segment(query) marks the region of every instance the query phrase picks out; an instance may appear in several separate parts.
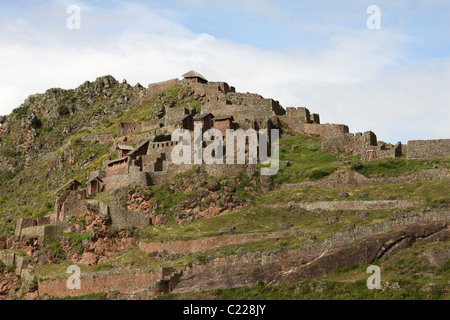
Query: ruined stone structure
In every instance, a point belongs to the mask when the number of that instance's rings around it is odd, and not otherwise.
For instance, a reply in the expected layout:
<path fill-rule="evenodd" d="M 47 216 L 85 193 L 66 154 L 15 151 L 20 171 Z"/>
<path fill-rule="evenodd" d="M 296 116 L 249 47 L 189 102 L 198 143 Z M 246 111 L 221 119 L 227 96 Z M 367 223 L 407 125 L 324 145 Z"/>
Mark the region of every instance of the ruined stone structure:
<path fill-rule="evenodd" d="M 282 115 L 286 112 L 281 106 L 278 101 L 271 99 L 265 99 L 257 94 L 246 94 L 233 92 L 229 92 L 226 94 L 220 94 L 206 100 L 202 108 L 202 113 L 211 113 L 217 116 L 232 116 L 234 120 L 240 128 L 245 129 L 254 128 L 255 121 L 266 122 L 274 115 Z"/>
<path fill-rule="evenodd" d="M 117 147 L 117 152 L 119 156 L 119 158 L 122 158 L 128 155 L 134 148 L 130 146 L 124 145 L 120 145 L 120 143 Z"/>
<path fill-rule="evenodd" d="M 26 218 L 22 218 L 17 221 L 16 225 L 15 234 L 17 237 L 28 236 L 51 236 L 55 234 L 55 230 L 53 226 L 50 225 L 51 221 L 50 217 L 46 217 L 42 218 L 32 219 Z"/>
<path fill-rule="evenodd" d="M 213 120 L 213 127 L 216 129 L 220 130 L 225 137 L 226 131 L 226 130 L 235 128 L 233 116 L 229 115 L 224 115 L 226 116 L 215 117 Z"/>
<path fill-rule="evenodd" d="M 372 159 L 379 158 L 393 158 L 401 155 L 401 143 L 399 143 L 394 147 L 389 147 L 385 144 L 378 145 L 376 135 L 370 131 L 353 134 L 349 133 L 339 134 L 324 140 L 322 144 L 322 151 L 325 153 L 337 154 L 342 152 L 346 152 L 350 155 L 372 153 Z"/>
<path fill-rule="evenodd" d="M 169 88 L 174 87 L 178 85 L 180 81 L 179 80 L 175 78 L 176 79 L 173 79 L 156 83 L 150 84 L 148 86 L 148 90 L 149 96 L 152 96 L 163 90 L 165 90 Z"/>
<path fill-rule="evenodd" d="M 361 155 L 362 160 L 366 161 L 381 158 L 394 158 L 402 155 L 402 147 L 400 142 L 393 146 L 387 145 L 383 143 L 378 144 L 376 136 L 371 130 L 363 133 L 350 133 L 348 126 L 339 124 L 320 124 L 319 114 L 311 114 L 307 108 L 301 107 L 298 108 L 286 108 L 286 115 L 280 117 L 281 120 L 287 124 L 290 128 L 296 132 L 323 138 L 322 148 L 322 152 L 332 154 L 339 154 L 343 153 L 346 155 Z"/>
<path fill-rule="evenodd" d="M 47 295 L 56 297 L 81 296 L 96 293 L 119 291 L 132 299 L 150 299 L 161 293 L 177 293 L 254 285 L 259 281 L 288 283 L 320 276 L 331 271 L 355 264 L 369 264 L 383 256 L 409 246 L 417 242 L 445 241 L 450 235 L 447 224 L 450 218 L 448 211 L 432 211 L 391 220 L 387 220 L 372 226 L 362 226 L 349 230 L 339 231 L 323 241 L 311 241 L 297 248 L 265 252 L 260 251 L 244 253 L 218 255 L 204 262 L 193 263 L 179 268 L 162 268 L 95 272 L 81 275 L 82 285 L 81 290 L 68 290 L 66 286 L 68 275 L 52 276 L 41 276 L 38 280 L 39 296 Z M 141 243 L 139 247 L 146 252 L 157 252 L 167 250 L 174 253 L 185 253 L 209 250 L 231 243 L 240 243 L 247 241 L 257 241 L 262 238 L 281 236 L 280 232 L 272 234 L 232 235 L 214 238 L 188 241 L 176 241 L 165 243 Z M 282 236 L 288 236 L 301 230 L 293 230 Z"/>
<path fill-rule="evenodd" d="M 450 139 L 441 139 L 437 140 L 416 140 L 408 141 L 408 146 L 407 159 L 423 159 L 442 158 L 446 158 L 450 157 Z"/>
<path fill-rule="evenodd" d="M 159 119 L 156 118 L 149 121 L 141 122 L 123 123 L 119 123 L 118 125 L 117 134 L 120 136 L 134 133 L 139 132 L 143 132 L 153 130 L 155 130 L 161 127 Z"/>
<path fill-rule="evenodd" d="M 87 184 L 87 188 L 86 193 L 88 197 L 91 194 L 95 194 L 99 193 L 103 191 L 104 183 L 104 182 L 100 177 L 96 177 L 94 178 L 89 180 Z"/>
<path fill-rule="evenodd" d="M 165 117 L 164 115 L 165 123 L 164 121 L 165 126 L 169 127 L 170 126 L 176 126 L 179 120 L 183 118 L 187 115 L 189 115 L 189 110 L 185 108 L 167 108 L 165 112 Z"/>
<path fill-rule="evenodd" d="M 124 123 L 118 124 L 117 135 L 105 134 L 82 137 L 83 141 L 94 143 L 108 143 L 119 157 L 104 163 L 103 169 L 91 173 L 84 190 L 78 180 L 70 181 L 56 191 L 55 211 L 51 216 L 35 219 L 21 219 L 16 223 L 15 237 L 0 238 L 0 261 L 10 266 L 17 265 L 16 274 L 24 277 L 29 258 L 15 251 L 14 241 L 38 242 L 37 237 L 57 237 L 63 232 L 76 232 L 80 234 L 93 234 L 85 246 L 86 254 L 96 255 L 102 248 L 97 240 L 106 241 L 105 232 L 113 226 L 111 240 L 122 239 L 120 233 L 132 232 L 124 229 L 144 228 L 159 222 L 147 208 L 158 205 L 145 200 L 144 206 L 127 190 L 117 190 L 133 184 L 140 186 L 154 185 L 169 181 L 178 174 L 194 168 L 193 164 L 175 165 L 172 161 L 172 150 L 181 142 L 171 141 L 171 132 L 176 129 L 190 130 L 192 142 L 194 129 L 200 128 L 202 132 L 214 127 L 224 134 L 229 129 L 279 129 L 288 134 L 299 133 L 323 138 L 322 152 L 343 155 L 361 155 L 362 160 L 367 161 L 379 158 L 392 158 L 401 156 L 405 149 L 400 142 L 393 145 L 378 142 L 374 132 L 350 133 L 348 126 L 340 124 L 321 124 L 319 114 L 312 113 L 305 107 L 284 109 L 276 100 L 264 98 L 257 94 L 239 93 L 225 82 L 210 82 L 199 73 L 192 71 L 184 75 L 184 80 L 175 79 L 149 85 L 149 95 L 173 87 L 189 87 L 202 103 L 202 109 L 169 105 L 162 107 L 157 116 L 149 121 Z M 194 261 L 184 266 L 176 264 L 178 269 L 166 268 L 94 272 L 82 275 L 82 290 L 67 290 L 67 275 L 38 277 L 38 294 L 64 297 L 116 291 L 133 298 L 150 298 L 159 293 L 194 291 L 198 289 L 224 288 L 254 284 L 260 281 L 272 282 L 291 281 L 319 276 L 326 272 L 358 263 L 369 264 L 391 250 L 420 241 L 430 241 L 449 238 L 449 212 L 422 211 L 416 214 L 405 213 L 403 218 L 395 220 L 389 219 L 379 224 L 347 228 L 322 241 L 312 239 L 294 249 L 288 248 L 266 252 L 238 250 L 233 253 L 210 255 L 211 251 L 221 247 L 271 239 L 300 236 L 316 229 L 296 229 L 274 232 L 223 235 L 200 239 L 181 240 L 177 237 L 171 241 L 159 242 L 138 242 L 130 236 L 131 246 L 151 255 L 186 255 L 204 251 L 208 256 L 207 261 Z M 425 205 L 424 201 L 403 200 L 335 201 L 314 201 L 272 205 L 287 209 L 292 208 L 320 213 L 356 210 L 382 210 L 405 209 Z M 353 170 L 338 171 L 326 178 L 315 181 L 305 181 L 293 186 L 282 185 L 281 189 L 305 187 L 341 187 L 345 185 L 368 185 L 376 183 L 401 182 L 403 177 L 366 178 Z M 450 140 L 429 140 L 425 141 L 410 141 L 408 145 L 408 159 L 450 158 Z M 252 174 L 258 170 L 256 165 L 199 165 L 206 173 L 216 177 L 233 177 L 244 169 Z M 420 174 L 420 179 L 448 179 L 448 171 L 436 168 Z M 94 200 L 89 196 L 114 189 L 113 198 L 104 201 Z M 100 253 L 94 262 L 86 265 L 102 264 L 110 258 Z M 125 205 L 118 194 L 125 193 L 129 197 Z M 206 197 L 200 195 L 198 202 L 205 201 Z M 340 161 L 341 165 L 347 165 L 349 161 Z M 82 229 L 78 226 L 89 220 Z M 207 140 L 202 147 L 212 142 Z"/>
<path fill-rule="evenodd" d="M 183 80 L 175 79 L 148 85 L 149 95 L 154 95 L 163 90 L 173 87 L 189 88 L 192 94 L 202 101 L 201 114 L 196 114 L 197 110 L 166 105 L 155 119 L 145 122 L 119 123 L 117 131 L 117 139 L 110 135 L 92 136 L 88 140 L 113 140 L 119 158 L 106 163 L 104 170 L 94 173 L 89 177 L 86 190 L 79 190 L 80 182 L 71 181 L 59 190 L 55 208 L 54 221 L 65 221 L 70 217 L 80 215 L 85 209 L 84 205 L 76 205 L 87 196 L 105 191 L 113 190 L 135 184 L 144 186 L 158 184 L 169 180 L 177 174 L 193 168 L 193 165 L 173 165 L 171 157 L 172 150 L 179 142 L 171 141 L 171 132 L 176 129 L 185 129 L 192 132 L 198 125 L 203 131 L 213 128 L 220 130 L 224 135 L 227 129 L 283 129 L 288 128 L 294 132 L 323 138 L 322 149 L 324 153 L 350 155 L 361 155 L 362 160 L 367 161 L 379 158 L 394 158 L 402 155 L 402 146 L 400 142 L 393 146 L 378 142 L 375 133 L 369 131 L 362 133 L 350 133 L 348 126 L 340 124 L 321 124 L 319 114 L 311 113 L 306 107 L 289 107 L 285 110 L 276 100 L 264 98 L 257 94 L 245 93 L 237 93 L 235 89 L 224 82 L 210 82 L 198 72 L 191 71 L 183 75 Z M 435 141 L 410 141 L 408 158 L 449 157 L 449 140 L 437 140 Z M 225 165 L 202 166 L 207 173 L 217 176 L 225 175 L 242 170 L 243 166 Z M 133 224 L 128 222 L 123 211 L 113 211 L 119 226 L 125 226 Z M 135 216 L 138 225 L 146 225 L 148 222 L 146 217 Z"/>
<path fill-rule="evenodd" d="M 67 278 L 64 276 L 58 278 L 50 277 L 41 277 L 39 283 L 39 295 L 43 296 L 47 294 L 51 296 L 63 298 L 69 296 L 80 296 L 93 293 L 118 291 L 125 294 L 132 294 L 141 290 L 146 289 L 154 295 L 160 293 L 169 291 L 165 286 L 165 279 L 169 279 L 174 273 L 173 268 L 161 268 L 134 270 L 111 272 L 100 272 L 93 274 L 81 274 L 81 280 L 83 284 L 81 290 L 69 290 L 67 287 Z"/>

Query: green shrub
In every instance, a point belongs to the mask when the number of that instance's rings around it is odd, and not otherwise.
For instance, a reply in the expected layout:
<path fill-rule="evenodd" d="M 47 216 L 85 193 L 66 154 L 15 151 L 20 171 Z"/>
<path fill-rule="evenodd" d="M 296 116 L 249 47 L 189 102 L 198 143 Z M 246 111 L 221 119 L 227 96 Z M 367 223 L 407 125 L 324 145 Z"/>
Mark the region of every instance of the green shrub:
<path fill-rule="evenodd" d="M 351 161 L 351 170 L 353 170 L 357 171 L 363 168 L 364 166 L 363 162 L 359 159 L 356 159 Z"/>
<path fill-rule="evenodd" d="M 45 243 L 47 247 L 49 252 L 52 254 L 55 259 L 60 260 L 64 260 L 66 257 L 66 255 L 64 251 L 61 246 L 60 242 L 57 239 L 49 237 L 47 238 L 45 238 L 44 243 Z"/>
<path fill-rule="evenodd" d="M 19 119 L 23 118 L 21 117 L 26 115 L 29 109 L 29 106 L 26 105 L 26 106 L 19 107 L 13 110 L 12 113 L 13 114 L 15 115 L 17 119 Z"/>
<path fill-rule="evenodd" d="M 205 255 L 199 255 L 198 257 L 197 255 L 197 260 L 202 264 L 206 264 L 207 260 L 207 256 Z"/>
<path fill-rule="evenodd" d="M 59 105 L 57 109 L 58 114 L 62 117 L 67 116 L 70 114 L 68 107 L 65 105 Z"/>
<path fill-rule="evenodd" d="M 76 234 L 69 232 L 71 233 L 64 233 L 63 235 L 68 237 L 70 242 L 72 245 L 72 249 L 78 253 L 80 253 L 80 254 L 84 252 L 84 248 L 82 242 L 83 240 L 91 238 L 89 233 L 83 234 Z"/>
<path fill-rule="evenodd" d="M 329 175 L 334 172 L 334 169 L 332 168 L 326 168 L 322 169 L 317 169 L 312 171 L 309 175 L 310 180 L 315 181 L 313 180 L 317 180 Z"/>
<path fill-rule="evenodd" d="M 447 260 L 445 264 L 438 270 L 438 273 L 442 274 L 446 274 L 446 275 L 450 274 L 450 260 Z"/>

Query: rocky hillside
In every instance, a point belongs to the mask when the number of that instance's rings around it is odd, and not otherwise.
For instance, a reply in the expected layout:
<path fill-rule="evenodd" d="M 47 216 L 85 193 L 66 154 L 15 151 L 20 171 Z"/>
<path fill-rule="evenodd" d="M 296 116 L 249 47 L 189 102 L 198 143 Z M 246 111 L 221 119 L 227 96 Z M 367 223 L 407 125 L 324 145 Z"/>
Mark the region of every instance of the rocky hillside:
<path fill-rule="evenodd" d="M 119 82 L 111 76 L 103 76 L 92 82 L 87 81 L 76 89 L 51 89 L 42 94 L 31 95 L 9 115 L 0 117 L 0 235 L 11 234 L 16 220 L 21 217 L 36 217 L 43 216 L 53 210 L 54 192 L 66 182 L 74 178 L 86 182 L 90 172 L 102 167 L 105 162 L 117 158 L 116 150 L 113 142 L 88 139 L 92 136 L 106 134 L 116 135 L 118 122 L 144 121 L 157 118 L 167 104 L 174 107 L 188 105 L 194 107 L 200 104 L 199 97 L 195 97 L 188 89 L 175 88 L 152 94 L 139 84 L 132 86 L 125 81 Z"/>
<path fill-rule="evenodd" d="M 55 191 L 71 179 L 78 179 L 84 189 L 91 173 L 104 167 L 107 162 L 119 158 L 116 145 L 147 135 L 166 134 L 163 125 L 154 131 L 117 137 L 118 123 L 161 120 L 167 108 L 184 107 L 199 113 L 208 94 L 200 94 L 188 86 L 174 86 L 158 90 L 116 81 L 112 76 L 105 76 L 71 90 L 51 89 L 44 93 L 31 96 L 9 115 L 0 117 L 0 262 L 0 299 L 41 299 L 71 296 L 80 298 L 135 299 L 234 299 L 244 298 L 360 299 L 448 299 L 450 197 L 450 159 L 408 160 L 405 156 L 361 162 L 360 157 L 322 154 L 322 138 L 297 133 L 280 119 L 283 134 L 280 140 L 280 170 L 274 177 L 263 177 L 250 168 L 225 176 L 213 176 L 200 167 L 195 167 L 157 185 L 146 186 L 130 185 L 124 188 L 93 194 L 83 201 L 83 212 L 72 219 L 62 232 L 49 236 L 16 236 L 15 227 L 20 218 L 44 218 L 54 211 Z M 118 208 L 152 221 L 141 227 L 115 227 L 112 222 Z M 365 287 L 366 269 L 371 263 L 382 267 L 383 289 L 370 291 Z M 80 265 L 84 286 L 81 292 L 71 292 L 66 289 L 67 266 Z"/>

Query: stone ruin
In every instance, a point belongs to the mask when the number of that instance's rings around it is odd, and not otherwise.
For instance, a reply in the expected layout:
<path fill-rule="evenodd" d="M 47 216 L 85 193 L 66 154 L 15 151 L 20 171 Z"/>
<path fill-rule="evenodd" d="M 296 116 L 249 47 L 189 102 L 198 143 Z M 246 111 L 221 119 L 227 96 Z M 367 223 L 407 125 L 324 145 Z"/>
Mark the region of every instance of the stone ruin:
<path fill-rule="evenodd" d="M 289 107 L 285 109 L 276 100 L 264 98 L 257 94 L 239 93 L 225 82 L 211 82 L 194 70 L 183 75 L 183 80 L 174 79 L 148 85 L 148 94 L 152 96 L 164 90 L 174 87 L 190 88 L 194 96 L 202 101 L 201 114 L 196 114 L 197 110 L 166 105 L 159 115 L 149 121 L 118 124 L 116 139 L 111 135 L 94 136 L 91 140 L 112 141 L 119 158 L 108 162 L 102 170 L 92 172 L 87 183 L 87 188 L 83 190 L 79 188 L 81 183 L 75 180 L 70 181 L 56 192 L 55 212 L 50 216 L 50 221 L 28 219 L 20 221 L 15 235 L 46 235 L 55 232 L 48 224 L 52 222 L 66 222 L 69 217 L 81 215 L 87 211 L 86 199 L 89 195 L 121 188 L 134 184 L 144 186 L 155 185 L 169 180 L 177 174 L 193 168 L 194 165 L 174 165 L 171 161 L 171 151 L 179 142 L 171 141 L 171 132 L 176 129 L 194 130 L 195 124 L 199 122 L 203 131 L 214 127 L 224 133 L 228 129 L 283 129 L 287 127 L 294 132 L 322 138 L 322 152 L 332 154 L 343 154 L 344 156 L 361 155 L 362 160 L 369 161 L 374 159 L 400 157 L 406 148 L 399 142 L 393 145 L 378 142 L 375 133 L 370 131 L 354 134 L 349 132 L 348 126 L 340 124 L 321 124 L 319 114 L 311 113 L 306 107 Z M 431 157 L 449 157 L 449 140 L 437 140 L 433 141 L 410 141 L 408 148 L 408 159 L 417 159 Z M 211 175 L 231 175 L 243 169 L 242 165 L 227 165 L 201 165 Z M 123 216 L 131 212 L 119 212 L 116 216 L 116 221 L 126 221 Z M 138 216 L 136 220 L 142 221 L 143 217 Z M 105 209 L 116 212 L 116 209 Z M 121 222 L 117 225 L 128 225 Z M 82 139 L 90 140 L 89 136 Z"/>
<path fill-rule="evenodd" d="M 421 159 L 444 158 L 450 158 L 450 139 L 438 139 L 436 140 L 416 140 L 408 141 L 408 146 L 407 159 Z"/>
<path fill-rule="evenodd" d="M 383 143 L 378 143 L 375 133 L 369 131 L 362 133 L 350 133 L 348 126 L 340 124 L 320 124 L 319 115 L 310 113 L 308 109 L 304 107 L 294 108 L 286 108 L 286 115 L 281 117 L 284 122 L 288 124 L 291 129 L 298 133 L 320 137 L 324 139 L 322 145 L 322 152 L 330 154 L 342 154 L 349 156 L 360 154 L 363 161 L 367 161 L 379 158 L 394 158 L 402 155 L 402 144 L 399 142 L 394 146 Z"/>

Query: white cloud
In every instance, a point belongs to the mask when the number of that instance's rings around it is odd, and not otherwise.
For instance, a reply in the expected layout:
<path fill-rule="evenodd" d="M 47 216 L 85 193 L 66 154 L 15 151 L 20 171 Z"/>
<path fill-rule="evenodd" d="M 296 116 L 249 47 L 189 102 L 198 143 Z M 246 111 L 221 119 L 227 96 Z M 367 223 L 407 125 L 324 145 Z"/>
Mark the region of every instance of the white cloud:
<path fill-rule="evenodd" d="M 137 4 L 132 3 L 101 11 L 92 7 L 82 14 L 82 31 L 65 30 L 64 10 L 60 28 L 54 22 L 42 21 L 42 25 L 31 24 L 22 20 L 3 21 L 0 25 L 2 44 L 0 48 L 0 69 L 2 73 L 0 80 L 0 114 L 6 114 L 21 104 L 28 95 L 44 91 L 51 87 L 73 88 L 88 80 L 93 80 L 99 76 L 110 74 L 119 80 L 126 79 L 131 83 L 139 82 L 143 85 L 176 77 L 191 69 L 195 69 L 211 80 L 226 81 L 242 92 L 254 92 L 279 100 L 283 106 L 306 106 L 313 112 L 320 112 L 322 122 L 349 124 L 351 132 L 373 130 L 380 139 L 390 142 L 405 141 L 411 138 L 450 138 L 448 126 L 450 115 L 448 88 L 450 84 L 450 64 L 448 59 L 428 61 L 414 64 L 405 60 L 402 44 L 412 40 L 398 32 L 383 30 L 377 33 L 364 30 L 338 35 L 315 51 L 298 50 L 274 51 L 262 50 L 252 46 L 217 39 L 207 34 L 195 34 L 168 18 Z M 56 3 L 53 12 L 61 12 Z M 115 28 L 116 33 L 107 32 L 110 27 Z"/>

